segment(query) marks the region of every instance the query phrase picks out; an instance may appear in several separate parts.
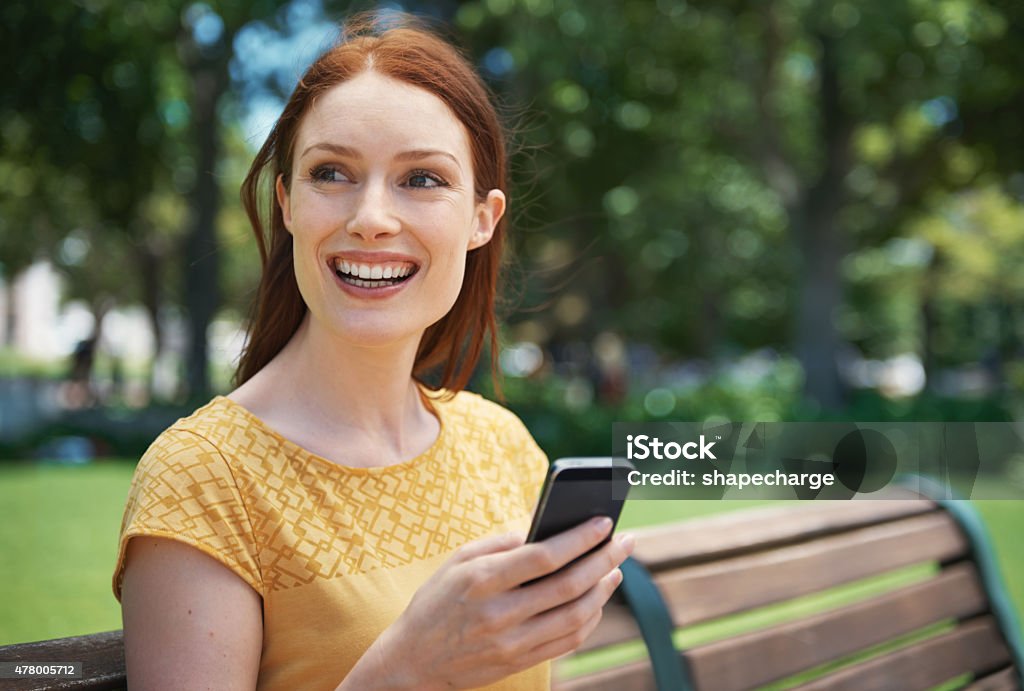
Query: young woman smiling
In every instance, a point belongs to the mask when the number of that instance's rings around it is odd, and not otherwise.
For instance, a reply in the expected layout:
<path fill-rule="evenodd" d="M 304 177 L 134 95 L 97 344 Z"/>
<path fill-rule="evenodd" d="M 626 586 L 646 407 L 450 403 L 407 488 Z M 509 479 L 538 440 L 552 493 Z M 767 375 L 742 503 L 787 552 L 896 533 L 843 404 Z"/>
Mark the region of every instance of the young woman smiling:
<path fill-rule="evenodd" d="M 617 568 L 632 549 L 632 540 L 622 536 L 565 569 L 560 569 L 605 539 L 611 522 L 596 520 L 539 544 L 523 545 L 523 538 L 547 461 L 518 418 L 495 404 L 463 390 L 487 340 L 496 353 L 494 304 L 505 226 L 506 195 L 504 133 L 484 85 L 465 59 L 447 42 L 413 25 L 380 30 L 364 19 L 350 22 L 343 41 L 316 60 L 300 81 L 243 184 L 243 197 L 263 258 L 263 276 L 236 389 L 179 421 L 157 439 L 139 463 L 127 503 L 113 588 L 123 607 L 128 684 L 140 689 L 537 689 L 549 686 L 549 659 L 576 648 L 598 623 L 602 607 L 622 578 Z M 423 378 L 438 371 L 442 386 L 433 390 Z"/>

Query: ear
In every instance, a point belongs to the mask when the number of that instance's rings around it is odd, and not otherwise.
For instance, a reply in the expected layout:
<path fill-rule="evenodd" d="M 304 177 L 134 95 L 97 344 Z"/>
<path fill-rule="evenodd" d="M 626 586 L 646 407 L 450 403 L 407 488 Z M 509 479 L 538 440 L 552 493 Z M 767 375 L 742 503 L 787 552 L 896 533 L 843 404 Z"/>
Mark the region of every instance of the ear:
<path fill-rule="evenodd" d="M 499 221 L 505 212 L 506 200 L 504 193 L 497 189 L 491 189 L 485 200 L 477 205 L 475 212 L 475 227 L 468 244 L 467 251 L 478 248 L 489 242 Z"/>
<path fill-rule="evenodd" d="M 292 221 L 290 205 L 290 195 L 284 183 L 282 174 L 279 174 L 275 183 L 275 188 L 277 201 L 281 208 L 284 224 L 290 234 Z"/>

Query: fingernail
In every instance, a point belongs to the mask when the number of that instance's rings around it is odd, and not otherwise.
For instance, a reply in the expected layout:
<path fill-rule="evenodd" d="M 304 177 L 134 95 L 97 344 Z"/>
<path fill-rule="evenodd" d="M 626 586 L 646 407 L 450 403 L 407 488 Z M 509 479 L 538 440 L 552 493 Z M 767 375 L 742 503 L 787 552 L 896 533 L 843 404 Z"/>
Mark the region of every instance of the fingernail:
<path fill-rule="evenodd" d="M 632 553 L 635 546 L 635 536 L 630 533 L 619 534 L 616 539 L 620 547 L 624 549 L 628 553 Z"/>
<path fill-rule="evenodd" d="M 612 525 L 611 518 L 604 516 L 596 518 L 594 523 L 596 527 L 600 529 L 602 532 L 610 529 Z"/>
<path fill-rule="evenodd" d="M 614 586 L 616 587 L 621 583 L 623 579 L 623 575 L 620 569 L 616 568 L 613 572 L 614 576 L 613 577 Z"/>

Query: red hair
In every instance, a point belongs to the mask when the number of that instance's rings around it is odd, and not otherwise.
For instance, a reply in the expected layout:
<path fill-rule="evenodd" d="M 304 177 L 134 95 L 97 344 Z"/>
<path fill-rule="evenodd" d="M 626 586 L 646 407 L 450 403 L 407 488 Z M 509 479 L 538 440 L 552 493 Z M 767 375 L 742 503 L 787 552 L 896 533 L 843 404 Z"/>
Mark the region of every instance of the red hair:
<path fill-rule="evenodd" d="M 295 139 L 302 119 L 319 96 L 367 69 L 429 91 L 445 103 L 464 126 L 470 142 L 475 196 L 482 202 L 492 188 L 507 192 L 505 133 L 486 86 L 466 58 L 448 42 L 404 16 L 400 26 L 382 27 L 379 20 L 366 13 L 347 21 L 337 44 L 316 59 L 303 75 L 253 163 L 241 187 L 241 197 L 256 237 L 262 261 L 262 274 L 247 339 L 235 376 L 236 385 L 244 383 L 276 356 L 296 332 L 307 310 L 294 275 L 291 235 L 286 230 L 272 184 L 282 174 L 287 182 L 292 166 Z M 439 370 L 439 386 L 454 392 L 466 387 L 486 343 L 490 345 L 492 377 L 497 373 L 497 331 L 495 304 L 506 222 L 502 216 L 489 243 L 468 252 L 462 289 L 451 311 L 424 332 L 414 361 L 413 376 L 421 381 L 428 372 Z"/>

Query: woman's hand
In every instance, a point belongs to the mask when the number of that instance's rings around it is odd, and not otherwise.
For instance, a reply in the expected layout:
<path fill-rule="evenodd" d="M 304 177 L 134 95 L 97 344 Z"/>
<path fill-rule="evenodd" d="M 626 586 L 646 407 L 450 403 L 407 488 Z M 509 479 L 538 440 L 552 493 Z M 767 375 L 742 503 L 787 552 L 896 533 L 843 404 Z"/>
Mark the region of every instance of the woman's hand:
<path fill-rule="evenodd" d="M 633 550 L 633 537 L 621 534 L 599 550 L 554 574 L 607 537 L 612 521 L 599 517 L 540 543 L 524 544 L 522 536 L 506 535 L 482 539 L 463 546 L 416 592 L 406 610 L 392 626 L 385 630 L 360 660 L 340 688 L 462 689 L 483 686 L 577 648 L 598 625 L 603 607 L 623 577 L 617 568 Z"/>

